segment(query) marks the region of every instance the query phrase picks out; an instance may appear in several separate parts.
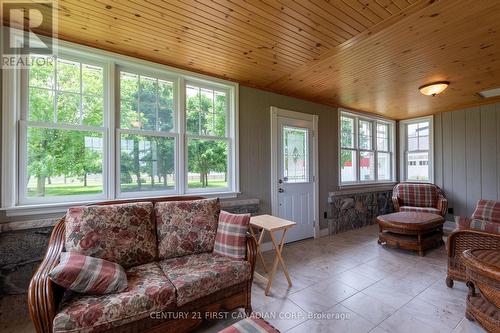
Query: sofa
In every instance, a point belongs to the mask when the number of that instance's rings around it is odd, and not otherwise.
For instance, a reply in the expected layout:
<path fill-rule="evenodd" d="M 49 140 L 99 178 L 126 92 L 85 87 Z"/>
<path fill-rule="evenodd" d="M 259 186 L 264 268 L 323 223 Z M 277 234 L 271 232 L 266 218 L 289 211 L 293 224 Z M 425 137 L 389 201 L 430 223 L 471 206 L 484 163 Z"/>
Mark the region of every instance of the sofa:
<path fill-rule="evenodd" d="M 423 183 L 399 183 L 394 187 L 393 192 L 392 199 L 395 211 L 400 212 L 422 212 L 438 214 L 438 215 L 445 216 L 448 208 L 448 204 L 443 192 L 439 187 L 433 184 Z"/>
<path fill-rule="evenodd" d="M 247 314 L 251 314 L 251 291 L 256 255 L 255 239 L 243 232 L 242 260 L 214 253 L 214 245 L 217 228 L 212 222 L 220 212 L 219 199 L 205 199 L 198 197 L 166 197 L 160 198 L 99 203 L 95 205 L 70 208 L 65 216 L 54 227 L 45 256 L 31 280 L 28 295 L 28 304 L 31 317 L 37 332 L 98 332 L 102 331 L 125 332 L 187 332 L 199 325 L 207 315 L 221 311 L 244 308 Z M 124 291 L 101 295 L 80 294 L 66 290 L 51 280 L 49 274 L 58 264 L 62 252 L 73 252 L 114 262 L 123 266 L 129 286 Z"/>
<path fill-rule="evenodd" d="M 459 281 L 466 282 L 466 272 L 463 254 L 465 250 L 480 249 L 496 249 L 500 251 L 500 202 L 489 200 L 479 200 L 471 217 L 460 217 L 458 221 L 456 229 L 448 236 L 447 243 L 447 254 L 448 260 L 446 284 L 449 288 L 453 287 L 454 281 Z"/>

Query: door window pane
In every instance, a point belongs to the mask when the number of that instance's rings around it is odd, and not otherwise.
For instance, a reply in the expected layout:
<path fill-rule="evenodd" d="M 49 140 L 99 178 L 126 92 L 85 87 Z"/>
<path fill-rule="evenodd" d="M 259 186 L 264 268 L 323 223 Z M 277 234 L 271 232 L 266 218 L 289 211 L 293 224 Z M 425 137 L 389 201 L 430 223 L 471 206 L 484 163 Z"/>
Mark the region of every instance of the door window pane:
<path fill-rule="evenodd" d="M 199 188 L 224 188 L 228 187 L 228 142 L 221 140 L 188 139 L 187 145 L 188 147 L 188 188 L 192 189 Z"/>
<path fill-rule="evenodd" d="M 355 182 L 357 179 L 356 172 L 357 168 L 356 163 L 356 151 L 352 150 L 341 150 L 341 159 L 340 163 L 341 173 L 341 182 Z"/>
<path fill-rule="evenodd" d="M 354 119 L 352 118 L 342 116 L 341 119 L 341 146 L 345 148 L 354 148 Z"/>
<path fill-rule="evenodd" d="M 360 120 L 359 123 L 359 148 L 362 149 L 371 150 L 372 148 L 372 123 L 368 121 Z"/>
<path fill-rule="evenodd" d="M 175 165 L 174 161 L 175 151 L 175 139 L 170 137 L 165 137 L 147 136 L 128 134 L 122 134 L 120 141 L 120 187 L 122 192 L 150 191 L 165 190 L 173 190 L 175 187 Z"/>
<path fill-rule="evenodd" d="M 407 156 L 407 179 L 415 181 L 429 181 L 429 152 L 421 152 L 415 153 L 409 152 Z"/>
<path fill-rule="evenodd" d="M 378 179 L 381 180 L 391 180 L 391 154 L 389 153 L 380 153 L 380 152 L 376 155 L 378 156 L 377 165 Z"/>
<path fill-rule="evenodd" d="M 375 176 L 375 156 L 373 152 L 360 152 L 360 179 L 361 181 L 365 181 L 374 180 Z"/>
<path fill-rule="evenodd" d="M 42 197 L 98 194 L 103 192 L 103 133 L 84 131 L 40 128 L 30 127 L 27 134 L 27 197 Z"/>
<path fill-rule="evenodd" d="M 283 177 L 286 177 L 288 183 L 309 182 L 309 167 L 308 144 L 308 130 L 299 128 L 287 127 L 283 127 L 282 133 L 283 141 Z"/>

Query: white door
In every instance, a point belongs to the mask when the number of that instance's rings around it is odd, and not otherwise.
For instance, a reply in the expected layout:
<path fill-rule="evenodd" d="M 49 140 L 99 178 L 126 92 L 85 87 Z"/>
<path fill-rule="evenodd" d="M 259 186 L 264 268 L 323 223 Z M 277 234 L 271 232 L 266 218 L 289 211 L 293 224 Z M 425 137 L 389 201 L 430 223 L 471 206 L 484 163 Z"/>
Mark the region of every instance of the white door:
<path fill-rule="evenodd" d="M 290 242 L 313 237 L 315 233 L 315 189 L 314 136 L 314 116 L 303 115 L 303 119 L 281 115 L 278 110 L 275 124 L 276 128 L 274 132 L 276 145 L 275 154 L 276 165 L 275 180 L 275 195 L 277 208 L 272 212 L 279 217 L 296 222 L 298 224 L 287 231 L 286 242 Z"/>

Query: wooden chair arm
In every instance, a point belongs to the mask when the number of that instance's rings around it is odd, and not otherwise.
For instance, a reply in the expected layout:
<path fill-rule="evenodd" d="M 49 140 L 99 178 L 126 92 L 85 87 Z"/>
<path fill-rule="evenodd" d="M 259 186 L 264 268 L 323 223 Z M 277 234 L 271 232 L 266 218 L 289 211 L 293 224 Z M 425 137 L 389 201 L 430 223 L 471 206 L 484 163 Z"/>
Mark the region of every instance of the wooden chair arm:
<path fill-rule="evenodd" d="M 400 202 L 398 197 L 394 196 L 393 195 L 392 200 L 395 212 L 399 212 L 400 208 Z"/>
<path fill-rule="evenodd" d="M 48 274 L 59 262 L 60 253 L 64 250 L 64 236 L 65 230 L 64 219 L 62 219 L 55 225 L 50 238 L 48 248 L 44 258 L 32 278 L 28 290 L 28 305 L 31 318 L 35 328 L 38 333 L 51 333 L 52 329 L 53 319 L 57 313 L 59 304 L 64 290 L 55 284 L 49 279 Z"/>
<path fill-rule="evenodd" d="M 445 216 L 447 212 L 448 208 L 448 202 L 446 198 L 444 196 L 440 195 L 439 194 L 437 204 L 437 208 L 440 212 L 442 216 Z"/>

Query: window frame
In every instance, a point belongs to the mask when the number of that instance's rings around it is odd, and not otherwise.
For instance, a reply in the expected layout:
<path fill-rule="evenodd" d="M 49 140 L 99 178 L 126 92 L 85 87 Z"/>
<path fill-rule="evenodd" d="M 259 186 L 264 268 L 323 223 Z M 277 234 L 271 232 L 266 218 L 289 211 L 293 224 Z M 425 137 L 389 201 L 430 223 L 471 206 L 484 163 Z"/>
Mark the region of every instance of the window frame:
<path fill-rule="evenodd" d="M 104 92 L 103 96 L 104 100 L 103 131 L 103 193 L 98 195 L 77 195 L 60 198 L 53 196 L 37 198 L 33 201 L 22 198 L 26 177 L 21 174 L 26 173 L 27 151 L 27 136 L 28 92 L 22 90 L 23 84 L 27 84 L 28 70 L 19 68 L 4 70 L 2 77 L 2 135 L 1 190 L 1 209 L 9 216 L 63 212 L 69 205 L 94 203 L 99 201 L 175 195 L 182 196 L 196 194 L 211 197 L 236 197 L 239 192 L 238 112 L 238 84 L 233 82 L 187 71 L 147 61 L 64 41 L 57 41 L 58 48 L 55 55 L 65 59 L 103 66 Z M 174 82 L 174 129 L 159 136 L 175 137 L 175 163 L 176 187 L 175 191 L 120 192 L 120 135 L 125 132 L 133 134 L 150 135 L 145 130 L 120 129 L 119 76 L 121 70 Z M 228 165 L 227 170 L 228 186 L 224 188 L 187 190 L 187 141 L 185 127 L 185 88 L 188 81 L 196 85 L 205 85 L 217 90 L 225 89 L 228 93 L 228 101 L 226 139 L 228 143 Z M 97 130 L 85 125 L 73 125 L 80 130 Z M 59 128 L 67 125 L 53 123 Z M 153 131 L 155 137 L 159 132 Z"/>
<path fill-rule="evenodd" d="M 179 92 L 182 88 L 179 84 L 179 78 L 169 73 L 157 71 L 158 72 L 148 71 L 147 69 L 129 64 L 116 63 L 115 69 L 114 92 L 116 109 L 115 114 L 115 160 L 116 165 L 115 170 L 115 194 L 116 199 L 125 199 L 145 197 L 153 197 L 158 196 L 161 192 L 161 196 L 176 195 L 181 194 L 180 190 L 181 184 L 178 176 L 179 168 L 180 151 L 179 140 L 181 128 L 178 121 L 182 117 L 179 108 Z M 176 176 L 174 190 L 142 191 L 138 191 L 122 192 L 121 187 L 121 134 L 129 134 L 142 136 L 159 137 L 167 137 L 174 138 L 174 173 Z M 152 77 L 158 80 L 171 81 L 173 84 L 173 103 L 174 101 L 173 127 L 171 131 L 162 131 L 138 129 L 121 128 L 121 107 L 120 72 L 126 72 L 142 76 Z"/>
<path fill-rule="evenodd" d="M 349 187 L 394 183 L 396 178 L 395 169 L 396 171 L 395 140 L 395 121 L 381 117 L 368 115 L 344 109 L 339 109 L 338 114 L 338 168 L 339 166 L 338 179 L 340 188 Z M 341 160 L 341 155 L 343 150 L 355 152 L 356 160 L 356 168 L 355 166 L 356 177 L 356 181 L 342 181 Z M 362 152 L 373 153 L 375 161 L 373 179 L 367 180 L 362 180 L 361 175 L 360 156 Z M 354 140 L 352 148 L 342 147 L 342 124 L 341 122 L 343 117 L 353 119 L 354 123 L 353 134 Z M 371 125 L 371 149 L 363 149 L 359 148 L 359 121 L 368 121 Z M 388 153 L 390 156 L 390 164 L 391 174 L 390 179 L 378 179 L 378 153 Z M 388 151 L 378 150 L 377 135 L 377 124 L 383 124 L 388 126 Z"/>
<path fill-rule="evenodd" d="M 186 96 L 184 95 L 183 105 L 184 121 L 183 131 L 184 141 L 183 149 L 184 153 L 184 177 L 183 181 L 185 188 L 184 192 L 187 194 L 195 194 L 197 195 L 231 191 L 230 190 L 232 186 L 231 182 L 233 173 L 233 162 L 231 158 L 234 148 L 234 143 L 231 134 L 235 132 L 231 125 L 233 122 L 233 112 L 231 112 L 231 94 L 229 89 L 225 88 L 205 82 L 198 81 L 190 79 L 192 80 L 184 80 L 184 87 L 190 85 L 198 87 L 227 93 L 228 99 L 227 105 L 226 128 L 226 132 L 224 137 L 213 136 L 211 135 L 189 134 L 187 130 L 187 125 L 185 121 L 187 117 L 187 109 L 185 104 Z M 188 180 L 188 143 L 189 139 L 195 139 L 219 141 L 226 141 L 228 144 L 227 176 L 228 182 L 228 186 L 224 188 L 215 188 L 206 190 L 197 188 L 189 189 Z M 183 88 L 184 94 L 186 89 Z"/>
<path fill-rule="evenodd" d="M 110 110 L 108 106 L 109 102 L 109 95 L 105 89 L 110 83 L 107 73 L 109 70 L 109 63 L 98 58 L 94 57 L 83 57 L 70 51 L 61 50 L 56 57 L 76 62 L 99 66 L 103 68 L 103 122 L 101 127 L 86 125 L 79 125 L 66 123 L 33 121 L 29 120 L 29 71 L 25 69 L 20 70 L 20 81 L 18 91 L 20 99 L 20 116 L 18 120 L 17 130 L 19 144 L 17 155 L 18 153 L 17 201 L 19 206 L 57 202 L 62 203 L 75 201 L 75 197 L 81 201 L 96 200 L 106 200 L 109 196 L 109 137 L 108 133 L 110 128 L 109 121 Z M 103 190 L 101 194 L 78 195 L 73 196 L 27 197 L 27 168 L 28 164 L 27 147 L 27 135 L 29 127 L 34 128 L 38 128 L 62 130 L 84 131 L 101 132 L 103 141 L 102 154 L 102 184 Z M 54 83 L 54 92 L 58 91 L 57 80 Z M 27 88 L 27 92 L 21 93 L 22 88 Z M 80 74 L 80 86 L 82 83 L 82 77 Z M 53 112 L 58 112 L 55 108 Z M 53 96 L 56 100 L 57 95 Z"/>
<path fill-rule="evenodd" d="M 399 122 L 400 142 L 400 176 L 401 180 L 405 182 L 420 183 L 433 183 L 434 181 L 434 116 L 428 116 L 415 118 L 403 120 Z M 424 122 L 429 121 L 429 150 L 423 150 L 411 151 L 417 153 L 423 153 L 427 152 L 429 157 L 427 166 L 429 174 L 429 180 L 409 180 L 408 177 L 408 130 L 407 131 L 408 125 Z"/>

